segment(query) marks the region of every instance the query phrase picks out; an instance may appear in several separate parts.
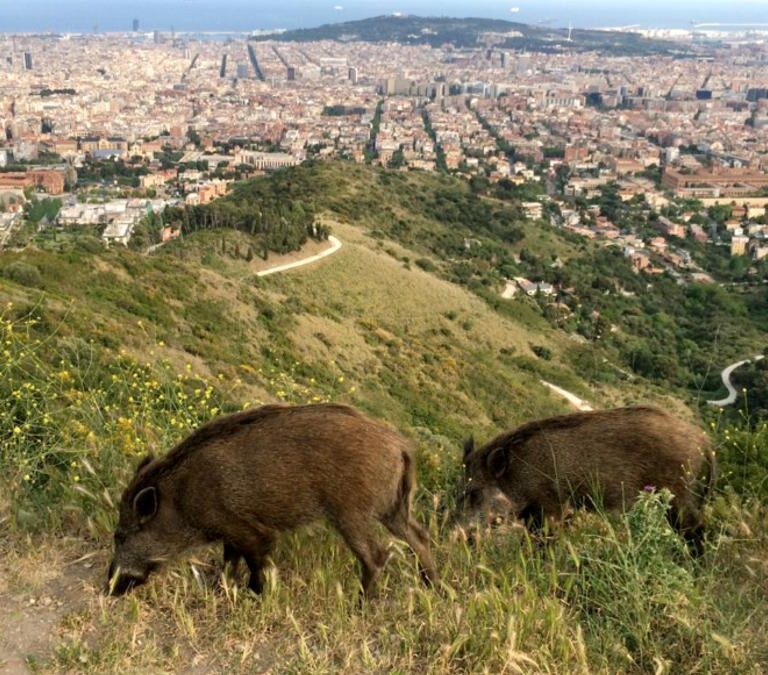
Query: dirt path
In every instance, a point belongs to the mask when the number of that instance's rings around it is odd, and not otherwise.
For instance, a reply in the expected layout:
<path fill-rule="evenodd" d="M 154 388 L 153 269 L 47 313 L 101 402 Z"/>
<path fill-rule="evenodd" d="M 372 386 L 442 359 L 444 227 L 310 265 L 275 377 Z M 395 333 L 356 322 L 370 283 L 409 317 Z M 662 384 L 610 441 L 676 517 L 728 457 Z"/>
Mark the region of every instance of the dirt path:
<path fill-rule="evenodd" d="M 51 573 L 44 569 L 33 569 L 31 561 L 15 560 L 0 567 L 3 580 L 0 584 L 0 674 L 7 675 L 25 674 L 34 672 L 29 663 L 49 657 L 60 624 L 66 616 L 84 606 L 92 592 L 102 566 L 89 556 L 69 562 L 50 561 Z M 35 563 L 41 565 L 40 558 L 36 558 Z"/>
<path fill-rule="evenodd" d="M 745 364 L 764 359 L 764 355 L 759 355 L 751 359 L 746 359 L 732 364 L 728 366 L 722 371 L 721 376 L 722 381 L 729 395 L 722 399 L 708 401 L 708 404 L 717 407 L 724 407 L 733 404 L 737 400 L 738 394 L 731 381 L 732 372 Z"/>
<path fill-rule="evenodd" d="M 257 272 L 257 276 L 261 277 L 297 268 L 315 262 L 335 253 L 342 247 L 342 242 L 336 237 L 331 234 L 328 238 L 330 245 L 329 247 L 316 254 L 305 257 L 283 264 L 272 266 Z"/>
<path fill-rule="evenodd" d="M 541 379 L 541 383 L 573 405 L 577 410 L 585 412 L 595 410 L 590 404 L 573 393 L 558 386 Z"/>

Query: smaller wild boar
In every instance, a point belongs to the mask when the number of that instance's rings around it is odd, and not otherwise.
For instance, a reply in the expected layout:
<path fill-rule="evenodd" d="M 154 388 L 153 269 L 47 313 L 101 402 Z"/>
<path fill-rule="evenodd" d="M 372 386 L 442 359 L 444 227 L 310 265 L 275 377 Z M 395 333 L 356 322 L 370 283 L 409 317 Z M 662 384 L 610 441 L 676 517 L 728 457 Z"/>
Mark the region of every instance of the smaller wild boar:
<path fill-rule="evenodd" d="M 378 522 L 407 543 L 417 555 L 425 582 L 434 582 L 437 578 L 427 535 L 411 516 L 411 501 L 416 478 L 409 442 L 393 429 L 345 405 L 320 404 L 297 406 L 269 405 L 216 419 L 200 428 L 160 458 L 145 457 L 121 498 L 113 558 L 108 575 L 108 593 L 121 594 L 142 583 L 163 562 L 196 545 L 223 540 L 225 562 L 236 566 L 243 557 L 250 571 L 249 589 L 260 594 L 263 583 L 262 568 L 278 534 L 325 517 L 333 524 L 362 565 L 362 594 L 369 594 L 389 554 L 377 531 Z"/>
<path fill-rule="evenodd" d="M 627 407 L 597 412 L 577 413 L 534 421 L 502 434 L 476 450 L 471 438 L 465 445 L 464 463 L 465 479 L 457 510 L 457 521 L 468 523 L 478 517 L 487 516 L 493 508 L 522 519 L 533 529 L 540 527 L 544 518 L 560 518 L 570 506 L 592 508 L 599 506 L 609 511 L 629 508 L 643 488 L 668 488 L 674 496 L 669 517 L 672 525 L 689 541 L 695 552 L 700 552 L 703 532 L 702 503 L 716 476 L 714 453 L 708 438 L 702 430 L 664 411 L 650 407 Z"/>

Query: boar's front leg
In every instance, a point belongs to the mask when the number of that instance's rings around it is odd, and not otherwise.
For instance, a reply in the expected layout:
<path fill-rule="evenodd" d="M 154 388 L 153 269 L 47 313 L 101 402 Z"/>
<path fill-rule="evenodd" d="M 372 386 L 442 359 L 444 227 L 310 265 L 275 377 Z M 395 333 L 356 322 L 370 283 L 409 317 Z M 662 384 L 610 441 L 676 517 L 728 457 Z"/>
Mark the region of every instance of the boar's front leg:
<path fill-rule="evenodd" d="M 243 555 L 241 551 L 238 548 L 226 541 L 225 540 L 223 550 L 223 557 L 224 567 L 223 572 L 226 577 L 233 580 L 236 579 L 239 563 Z"/>
<path fill-rule="evenodd" d="M 383 520 L 384 525 L 397 537 L 406 541 L 418 558 L 421 578 L 426 585 L 434 585 L 438 580 L 438 576 L 433 558 L 430 549 L 429 537 L 425 530 L 413 519 L 405 509 L 400 509 L 393 515 Z"/>
<path fill-rule="evenodd" d="M 239 542 L 238 548 L 250 570 L 249 589 L 258 594 L 262 594 L 264 582 L 263 568 L 274 543 L 274 539 L 273 535 L 259 534 L 250 538 L 245 542 Z"/>

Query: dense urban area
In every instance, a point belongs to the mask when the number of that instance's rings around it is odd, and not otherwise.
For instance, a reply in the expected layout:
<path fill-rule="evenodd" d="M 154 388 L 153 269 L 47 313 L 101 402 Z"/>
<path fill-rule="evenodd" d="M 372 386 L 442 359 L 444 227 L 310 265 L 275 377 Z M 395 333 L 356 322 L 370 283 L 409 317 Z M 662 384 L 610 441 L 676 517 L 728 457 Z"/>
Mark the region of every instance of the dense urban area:
<path fill-rule="evenodd" d="M 3 37 L 0 70 L 1 107 L 5 137 L 0 148 L 0 246 L 17 247 L 30 240 L 30 223 L 39 234 L 79 226 L 98 226 L 104 242 L 128 244 L 136 225 L 150 213 L 160 216 L 167 205 L 204 205 L 227 193 L 234 180 L 316 159 L 337 158 L 407 170 L 450 172 L 523 198 L 526 217 L 546 220 L 579 235 L 621 247 L 637 271 L 709 281 L 712 271 L 690 252 L 721 246 L 734 258 L 729 267 L 745 271 L 768 255 L 765 208 L 768 203 L 768 106 L 767 47 L 744 38 L 691 45 L 691 35 L 683 34 L 686 55 L 617 55 L 569 49 L 567 37 L 553 54 L 496 48 L 504 35 L 482 32 L 475 48 L 343 41 L 294 42 L 265 39 L 208 39 L 138 31 L 124 34 Z M 177 236 L 179 229 L 163 228 L 162 238 Z"/>

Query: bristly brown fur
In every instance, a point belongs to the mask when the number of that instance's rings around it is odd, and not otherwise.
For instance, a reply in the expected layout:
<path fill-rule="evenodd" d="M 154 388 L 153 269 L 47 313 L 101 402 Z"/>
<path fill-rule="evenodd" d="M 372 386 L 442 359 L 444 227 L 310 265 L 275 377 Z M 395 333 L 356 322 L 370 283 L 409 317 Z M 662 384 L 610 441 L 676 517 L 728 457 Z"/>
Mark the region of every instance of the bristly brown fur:
<path fill-rule="evenodd" d="M 510 448 L 516 445 L 522 445 L 534 436 L 552 431 L 556 431 L 576 428 L 585 424 L 594 422 L 602 418 L 610 418 L 616 415 L 616 410 L 608 410 L 566 414 L 532 421 L 519 426 L 511 430 L 498 435 L 479 448 L 477 448 L 472 452 L 487 454 L 496 448 L 502 447 Z M 652 414 L 662 412 L 658 409 L 650 406 L 636 406 L 620 410 L 624 413 L 635 413 L 644 412 Z"/>
<path fill-rule="evenodd" d="M 140 478 L 141 485 L 168 474 L 194 452 L 214 439 L 220 440 L 235 434 L 244 428 L 278 415 L 292 415 L 312 406 L 292 406 L 277 404 L 270 404 L 213 419 L 187 436 L 167 453 L 153 461 L 146 463 L 142 462 L 137 470 L 136 479 Z M 341 404 L 321 404 L 329 412 L 336 412 L 353 416 L 361 415 L 355 408 Z M 134 490 L 140 482 L 134 479 Z"/>
<path fill-rule="evenodd" d="M 513 514 L 540 523 L 544 517 L 559 518 L 573 505 L 595 506 L 598 502 L 606 511 L 627 509 L 644 489 L 669 489 L 674 497 L 669 514 L 670 521 L 690 542 L 695 552 L 700 552 L 703 538 L 703 501 L 714 481 L 716 466 L 710 442 L 702 430 L 658 408 L 639 406 L 595 412 L 574 413 L 530 422 L 496 437 L 464 458 L 465 474 L 475 496 L 474 512 L 481 512 L 499 491 L 503 493 Z"/>

